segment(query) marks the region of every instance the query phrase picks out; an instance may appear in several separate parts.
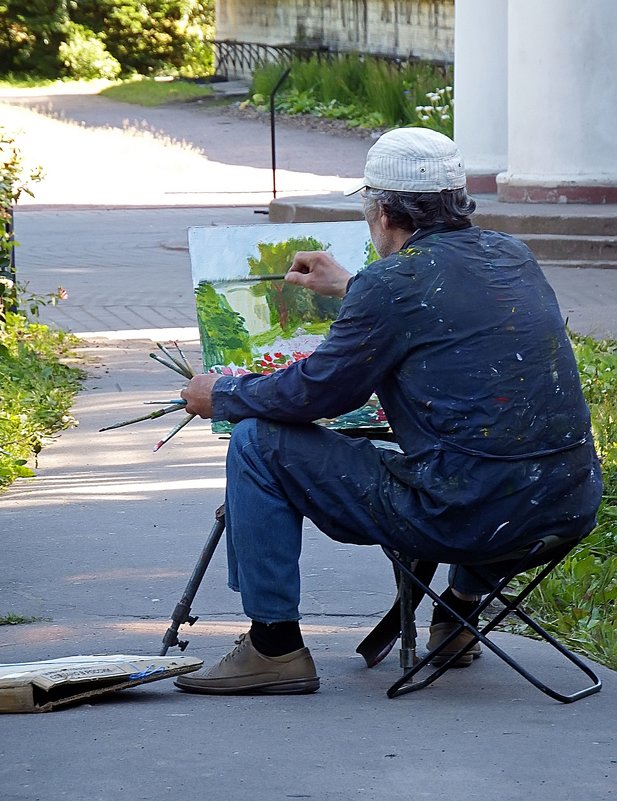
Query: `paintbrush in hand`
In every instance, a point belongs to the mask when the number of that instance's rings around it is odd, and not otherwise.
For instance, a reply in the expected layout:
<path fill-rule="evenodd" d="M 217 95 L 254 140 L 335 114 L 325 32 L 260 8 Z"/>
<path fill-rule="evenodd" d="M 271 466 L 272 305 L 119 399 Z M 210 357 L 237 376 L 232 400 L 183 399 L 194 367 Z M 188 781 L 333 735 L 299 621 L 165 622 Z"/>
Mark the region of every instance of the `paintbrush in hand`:
<path fill-rule="evenodd" d="M 173 404 L 154 411 L 147 415 L 142 416 L 124 421 L 119 422 L 109 426 L 99 429 L 100 432 L 118 428 L 130 425 L 147 420 L 152 420 L 173 412 L 183 410 L 187 402 L 183 401 L 180 403 L 175 403 Z"/>
<path fill-rule="evenodd" d="M 187 414 L 186 418 L 185 418 L 168 432 L 169 433 L 156 443 L 153 449 L 153 452 L 157 452 L 160 448 L 174 436 L 196 416 L 195 414 Z"/>

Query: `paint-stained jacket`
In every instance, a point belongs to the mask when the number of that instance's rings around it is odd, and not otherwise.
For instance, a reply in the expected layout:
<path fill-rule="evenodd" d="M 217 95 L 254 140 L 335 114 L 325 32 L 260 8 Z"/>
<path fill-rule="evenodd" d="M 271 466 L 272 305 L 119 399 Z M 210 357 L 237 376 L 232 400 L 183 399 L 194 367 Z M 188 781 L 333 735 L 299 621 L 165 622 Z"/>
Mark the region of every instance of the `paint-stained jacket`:
<path fill-rule="evenodd" d="M 417 231 L 399 252 L 372 264 L 351 280 L 339 315 L 324 343 L 306 359 L 268 376 L 223 377 L 216 383 L 213 394 L 214 419 L 236 422 L 249 416 L 289 422 L 307 422 L 352 411 L 377 392 L 403 454 L 383 450 L 382 462 L 410 491 L 408 513 L 431 538 L 460 539 L 464 553 L 481 544 L 484 551 L 505 551 L 513 543 L 547 533 L 568 535 L 591 530 L 601 492 L 601 479 L 590 431 L 589 413 L 581 391 L 576 365 L 555 296 L 529 249 L 516 238 L 472 226 L 450 231 L 444 225 Z"/>

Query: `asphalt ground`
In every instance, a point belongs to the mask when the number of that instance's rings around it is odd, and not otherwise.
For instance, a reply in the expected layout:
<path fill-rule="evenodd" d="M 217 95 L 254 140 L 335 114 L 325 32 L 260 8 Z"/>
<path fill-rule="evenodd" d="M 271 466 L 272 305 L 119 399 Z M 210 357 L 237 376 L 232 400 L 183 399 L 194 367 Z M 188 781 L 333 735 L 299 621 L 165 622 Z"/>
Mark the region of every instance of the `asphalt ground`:
<path fill-rule="evenodd" d="M 62 115 L 76 115 L 74 103 L 56 94 L 36 102 L 53 104 L 52 117 L 29 110 L 32 97 L 0 106 L 4 121 L 25 125 L 24 141 L 38 143 L 30 155 L 39 163 L 58 165 L 32 203 L 17 212 L 18 274 L 38 292 L 65 285 L 70 299 L 55 309 L 43 308 L 43 318 L 86 335 L 78 352 L 90 375 L 73 409 L 80 425 L 61 434 L 40 454 L 36 481 L 21 480 L 0 498 L 4 558 L 0 562 L 0 612 L 40 617 L 39 623 L 0 629 L 0 662 L 13 662 L 87 653 L 157 653 L 170 613 L 181 594 L 224 493 L 226 443 L 196 421 L 154 455 L 151 447 L 169 427 L 159 421 L 100 434 L 98 428 L 142 410 L 142 400 L 178 392 L 176 377 L 147 357 L 155 340 L 178 337 L 192 360 L 199 360 L 184 232 L 188 225 L 251 224 L 264 194 L 254 193 L 239 206 L 235 170 L 260 136 L 267 145 L 268 132 L 237 121 L 217 128 L 218 113 L 197 108 L 142 110 L 128 106 L 122 111 L 95 97 L 80 98 L 82 125 L 61 122 Z M 390 702 L 384 692 L 400 674 L 395 651 L 374 670 L 367 670 L 353 649 L 392 601 L 391 571 L 378 549 L 338 545 L 307 524 L 303 556 L 303 629 L 323 680 L 321 691 L 306 697 L 202 697 L 179 693 L 169 679 L 48 715 L 4 716 L 0 741 L 0 796 L 3 801 L 110 801 L 114 799 L 265 799 L 310 798 L 337 801 L 423 798 L 468 801 L 490 798 L 608 801 L 615 796 L 615 672 L 598 668 L 605 683 L 602 693 L 566 707 L 547 699 L 490 654 L 466 670 L 452 671 L 429 689 Z M 193 606 L 200 619 L 189 632 L 189 653 L 212 663 L 225 653 L 246 625 L 237 597 L 226 588 L 223 549 L 216 554 Z M 297 182 L 312 183 L 323 158 L 330 160 L 318 177 L 334 189 L 338 181 L 359 175 L 368 142 L 301 132 L 307 155 L 289 164 Z M 172 186 L 184 189 L 197 166 L 192 154 L 185 172 L 178 171 L 177 150 L 166 139 L 192 141 L 184 126 L 211 131 L 212 146 L 230 151 L 218 178 L 206 187 L 216 206 L 168 202 Z M 497 639 L 541 675 L 570 691 L 577 680 L 546 645 L 502 632 Z M 111 113 L 151 125 L 154 113 L 164 136 L 125 134 L 106 115 Z M 247 170 L 268 195 L 268 154 L 266 144 Z M 421 650 L 430 610 L 425 604 L 419 616 Z M 139 160 L 153 142 L 157 153 Z"/>

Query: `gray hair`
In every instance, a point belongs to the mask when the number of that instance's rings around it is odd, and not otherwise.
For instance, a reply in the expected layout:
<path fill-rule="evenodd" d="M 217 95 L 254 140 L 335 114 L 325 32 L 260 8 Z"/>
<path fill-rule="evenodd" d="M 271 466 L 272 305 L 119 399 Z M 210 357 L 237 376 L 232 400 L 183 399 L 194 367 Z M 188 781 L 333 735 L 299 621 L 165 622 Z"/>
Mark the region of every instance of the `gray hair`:
<path fill-rule="evenodd" d="M 411 193 L 377 189 L 366 187 L 363 192 L 366 217 L 375 216 L 382 211 L 396 227 L 411 231 L 432 226 L 436 224 L 446 224 L 453 228 L 465 227 L 471 214 L 475 211 L 476 203 L 467 193 L 466 188 L 430 193 Z"/>

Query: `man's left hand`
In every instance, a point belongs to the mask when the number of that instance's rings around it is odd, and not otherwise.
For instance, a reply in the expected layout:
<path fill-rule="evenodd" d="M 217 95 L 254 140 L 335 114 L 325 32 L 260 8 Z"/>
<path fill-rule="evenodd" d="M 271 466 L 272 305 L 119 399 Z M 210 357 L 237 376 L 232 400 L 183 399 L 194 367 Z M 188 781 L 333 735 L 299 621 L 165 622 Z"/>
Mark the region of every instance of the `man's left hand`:
<path fill-rule="evenodd" d="M 195 375 L 189 382 L 186 388 L 181 391 L 180 395 L 186 402 L 186 412 L 189 414 L 195 414 L 203 418 L 212 418 L 212 390 L 215 383 L 220 379 L 220 375 L 213 373 Z"/>

